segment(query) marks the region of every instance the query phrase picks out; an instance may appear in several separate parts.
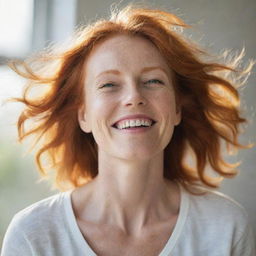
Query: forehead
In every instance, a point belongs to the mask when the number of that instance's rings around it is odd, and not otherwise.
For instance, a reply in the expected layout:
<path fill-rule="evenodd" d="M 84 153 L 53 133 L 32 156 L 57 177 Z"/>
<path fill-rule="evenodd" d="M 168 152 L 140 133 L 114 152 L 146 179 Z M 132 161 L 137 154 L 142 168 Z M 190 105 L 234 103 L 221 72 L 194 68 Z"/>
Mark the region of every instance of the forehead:
<path fill-rule="evenodd" d="M 98 44 L 92 51 L 87 58 L 85 65 L 85 68 L 87 75 L 96 75 L 108 69 L 117 69 L 121 71 L 134 71 L 145 68 L 145 67 L 158 66 L 168 70 L 168 67 L 166 61 L 153 43 L 146 39 L 140 36 L 125 35 L 121 34 L 122 35 L 115 35 Z"/>

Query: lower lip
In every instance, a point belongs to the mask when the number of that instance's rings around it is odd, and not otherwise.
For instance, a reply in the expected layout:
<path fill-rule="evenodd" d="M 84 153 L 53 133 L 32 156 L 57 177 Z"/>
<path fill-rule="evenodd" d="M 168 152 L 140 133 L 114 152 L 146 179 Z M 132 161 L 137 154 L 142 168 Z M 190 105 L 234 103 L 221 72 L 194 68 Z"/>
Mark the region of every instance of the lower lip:
<path fill-rule="evenodd" d="M 141 133 L 145 132 L 149 130 L 153 127 L 153 125 L 149 127 L 144 127 L 140 128 L 136 127 L 125 129 L 121 129 L 115 128 L 116 130 L 126 133 Z"/>

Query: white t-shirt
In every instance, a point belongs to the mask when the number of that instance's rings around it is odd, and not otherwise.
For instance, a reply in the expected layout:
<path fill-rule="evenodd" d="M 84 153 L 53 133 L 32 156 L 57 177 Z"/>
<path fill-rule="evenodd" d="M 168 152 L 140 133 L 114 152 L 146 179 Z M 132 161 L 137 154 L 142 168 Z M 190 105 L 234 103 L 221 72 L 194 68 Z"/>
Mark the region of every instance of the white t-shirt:
<path fill-rule="evenodd" d="M 192 195 L 187 192 L 180 186 L 181 194 L 180 210 L 177 222 L 173 232 L 159 256 L 230 256 L 255 256 L 255 250 L 254 241 L 251 228 L 248 222 L 247 216 L 243 208 L 233 200 L 222 194 L 217 192 L 209 192 L 205 195 L 201 196 Z M 40 201 L 17 213 L 12 220 L 8 228 L 3 241 L 2 256 L 15 256 L 19 255 L 26 256 L 34 255 L 55 256 L 78 256 L 82 255 L 91 256 L 95 256 L 96 254 L 85 240 L 77 224 L 72 207 L 70 195 L 71 191 L 63 192 Z"/>

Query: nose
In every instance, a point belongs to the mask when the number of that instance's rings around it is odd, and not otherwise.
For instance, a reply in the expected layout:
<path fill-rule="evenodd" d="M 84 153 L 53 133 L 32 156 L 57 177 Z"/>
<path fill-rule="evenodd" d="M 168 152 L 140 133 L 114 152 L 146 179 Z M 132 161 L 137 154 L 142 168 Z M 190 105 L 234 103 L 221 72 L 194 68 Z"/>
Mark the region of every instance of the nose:
<path fill-rule="evenodd" d="M 127 106 L 131 106 L 146 105 L 147 100 L 146 99 L 144 91 L 143 93 L 143 88 L 140 87 L 138 83 L 138 85 L 135 83 L 131 83 L 131 84 L 126 86 L 127 90 L 125 90 L 124 105 Z"/>

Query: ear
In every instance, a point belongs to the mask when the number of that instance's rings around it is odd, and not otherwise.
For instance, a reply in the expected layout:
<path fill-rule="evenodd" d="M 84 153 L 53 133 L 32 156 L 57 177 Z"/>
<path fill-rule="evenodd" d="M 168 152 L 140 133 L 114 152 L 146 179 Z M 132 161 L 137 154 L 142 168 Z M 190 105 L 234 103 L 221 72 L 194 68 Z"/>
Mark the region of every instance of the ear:
<path fill-rule="evenodd" d="M 175 124 L 175 126 L 179 125 L 181 121 L 182 115 L 181 114 L 182 110 L 181 112 L 181 106 L 177 105 L 176 108 Z"/>
<path fill-rule="evenodd" d="M 85 108 L 83 105 L 80 109 L 79 107 L 78 114 L 78 120 L 80 127 L 84 132 L 89 133 L 91 132 L 91 127 L 89 126 L 89 122 L 86 121 Z"/>

